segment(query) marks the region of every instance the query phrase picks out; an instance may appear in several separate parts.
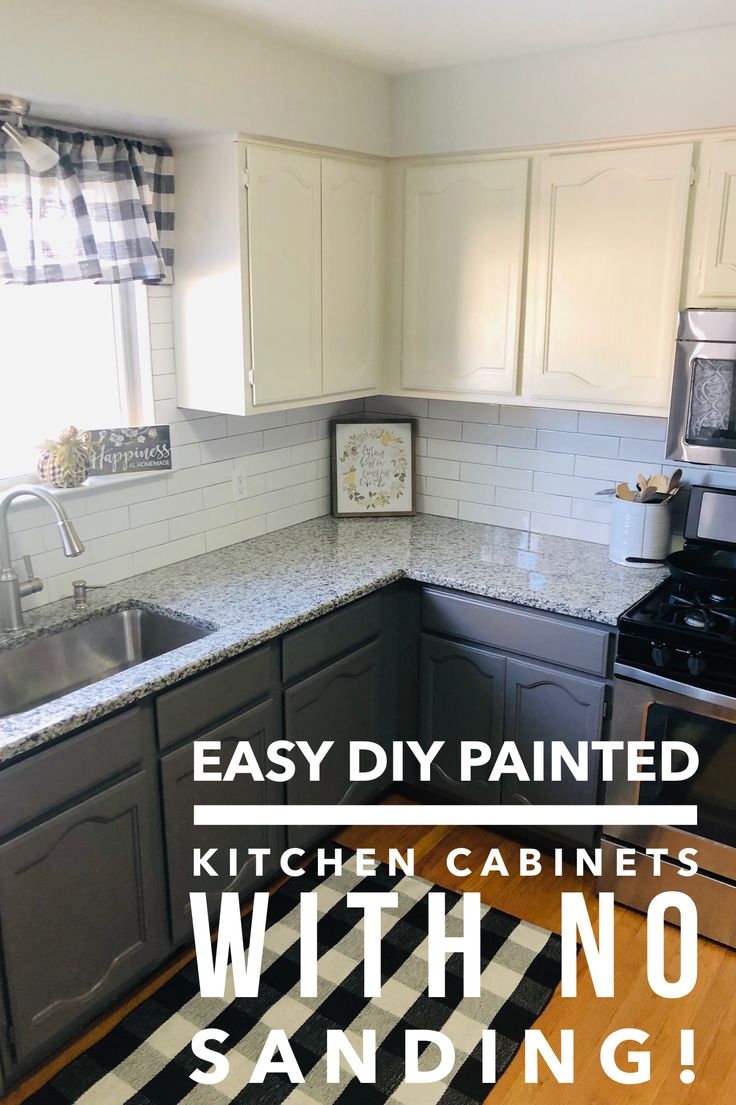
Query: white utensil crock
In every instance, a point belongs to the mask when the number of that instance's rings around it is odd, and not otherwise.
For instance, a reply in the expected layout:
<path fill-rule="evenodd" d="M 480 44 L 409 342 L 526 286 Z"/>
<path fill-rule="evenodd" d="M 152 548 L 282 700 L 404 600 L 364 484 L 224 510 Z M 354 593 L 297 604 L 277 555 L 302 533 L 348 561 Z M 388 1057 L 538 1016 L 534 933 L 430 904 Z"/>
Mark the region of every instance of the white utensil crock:
<path fill-rule="evenodd" d="M 644 503 L 614 498 L 609 541 L 609 559 L 615 563 L 631 566 L 644 567 L 649 565 L 632 565 L 627 561 L 629 557 L 657 560 L 661 560 L 669 554 L 671 545 L 671 517 L 669 504 L 655 503 Z"/>

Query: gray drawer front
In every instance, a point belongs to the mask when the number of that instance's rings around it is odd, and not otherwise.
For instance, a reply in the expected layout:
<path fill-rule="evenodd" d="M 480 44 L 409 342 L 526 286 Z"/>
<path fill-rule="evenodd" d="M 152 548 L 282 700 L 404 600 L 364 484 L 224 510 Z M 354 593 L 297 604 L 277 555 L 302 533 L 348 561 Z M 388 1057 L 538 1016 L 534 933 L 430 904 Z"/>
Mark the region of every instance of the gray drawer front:
<path fill-rule="evenodd" d="M 492 600 L 427 588 L 422 596 L 422 627 L 433 632 L 486 644 L 500 650 L 547 661 L 604 677 L 608 672 L 611 633 L 607 630 L 564 620 L 559 617 L 515 607 Z"/>
<path fill-rule="evenodd" d="M 283 639 L 282 663 L 284 682 L 291 682 L 351 651 L 358 646 L 378 636 L 381 625 L 381 594 L 376 594 L 351 604 L 287 634 Z"/>
<path fill-rule="evenodd" d="M 245 707 L 270 693 L 271 669 L 271 646 L 263 646 L 233 660 L 229 661 L 158 696 L 156 702 L 159 742 L 160 748 L 167 748 L 240 711 Z"/>
<path fill-rule="evenodd" d="M 75 799 L 105 782 L 138 768 L 147 755 L 152 756 L 154 751 L 152 710 L 148 705 L 129 709 L 19 763 L 0 771 L 0 836 L 4 836 Z"/>

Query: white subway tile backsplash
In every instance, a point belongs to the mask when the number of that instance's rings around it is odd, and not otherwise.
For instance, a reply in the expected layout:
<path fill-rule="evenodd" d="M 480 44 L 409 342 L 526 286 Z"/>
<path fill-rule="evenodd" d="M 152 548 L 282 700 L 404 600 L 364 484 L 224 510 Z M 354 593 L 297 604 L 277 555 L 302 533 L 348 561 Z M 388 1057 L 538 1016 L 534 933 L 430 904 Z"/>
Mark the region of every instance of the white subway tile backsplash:
<path fill-rule="evenodd" d="M 472 463 L 462 463 L 460 467 L 460 478 L 471 483 L 487 483 L 496 485 L 497 487 L 514 488 L 522 490 L 531 490 L 533 482 L 533 472 L 524 470 Z"/>
<path fill-rule="evenodd" d="M 462 431 L 462 422 L 448 419 L 418 418 L 418 435 L 425 437 L 446 440 L 460 440 Z"/>
<path fill-rule="evenodd" d="M 258 516 L 210 531 L 204 535 L 207 551 L 213 551 L 231 544 L 259 536 L 266 532 L 266 521 L 265 516 Z"/>
<path fill-rule="evenodd" d="M 201 533 L 178 541 L 170 541 L 166 544 L 134 553 L 133 558 L 134 573 L 136 574 L 148 571 L 194 557 L 206 551 L 205 539 Z"/>
<path fill-rule="evenodd" d="M 463 520 L 472 521 L 504 527 L 528 531 L 530 527 L 530 515 L 527 511 L 495 506 L 488 506 L 481 504 L 459 502 L 458 517 Z"/>
<path fill-rule="evenodd" d="M 202 463 L 219 461 L 243 456 L 252 453 L 260 453 L 264 447 L 264 432 L 255 432 L 203 442 L 200 447 Z"/>
<path fill-rule="evenodd" d="M 174 446 L 174 461 L 178 460 L 178 446 L 197 443 L 204 441 L 226 437 L 227 431 L 227 421 L 225 416 L 213 416 L 190 422 L 179 422 L 172 425 L 170 429 L 172 446 Z"/>
<path fill-rule="evenodd" d="M 385 416 L 426 418 L 429 413 L 429 400 L 420 398 L 397 396 L 372 396 L 365 400 L 365 410 L 370 414 L 377 414 L 381 416 Z"/>
<path fill-rule="evenodd" d="M 664 450 L 662 442 L 636 438 L 621 438 L 619 446 L 619 458 L 633 461 L 656 465 L 658 470 L 661 465 Z"/>
<path fill-rule="evenodd" d="M 559 452 L 549 452 L 537 449 L 524 449 L 499 447 L 497 457 L 498 464 L 505 467 L 518 468 L 534 471 L 544 471 L 565 474 L 572 473 L 574 465 L 574 456 L 570 454 L 567 455 Z"/>
<path fill-rule="evenodd" d="M 494 494 L 496 490 L 493 485 L 482 484 L 440 479 L 432 477 L 427 477 L 424 491 L 425 495 L 447 498 L 455 498 L 464 502 L 469 502 L 491 504 L 494 500 Z"/>
<path fill-rule="evenodd" d="M 505 488 L 496 488 L 495 505 L 564 517 L 571 515 L 572 503 L 571 498 L 557 494 L 548 494 L 535 491 L 522 491 Z"/>
<path fill-rule="evenodd" d="M 318 436 L 318 424 L 315 420 L 307 423 L 289 425 L 285 427 L 263 431 L 263 448 L 267 450 L 277 449 L 301 444 L 315 440 Z"/>
<path fill-rule="evenodd" d="M 437 440 L 430 438 L 427 442 L 427 455 L 431 457 L 474 463 L 493 465 L 497 458 L 497 447 L 492 445 L 484 445 L 468 442 Z"/>
<path fill-rule="evenodd" d="M 487 404 L 454 400 L 429 400 L 429 418 L 458 420 L 484 424 L 499 424 L 499 406 L 495 404 Z"/>
<path fill-rule="evenodd" d="M 167 348 L 151 350 L 151 368 L 153 376 L 164 375 L 170 375 L 175 372 L 174 355 L 173 349 Z"/>
<path fill-rule="evenodd" d="M 156 402 L 162 400 L 173 399 L 176 395 L 176 377 L 167 373 L 166 375 L 157 375 L 153 377 L 153 395 Z"/>
<path fill-rule="evenodd" d="M 608 526 L 603 524 L 571 518 L 563 518 L 545 514 L 532 514 L 530 527 L 533 532 L 604 544 L 608 544 Z"/>
<path fill-rule="evenodd" d="M 537 430 L 532 428 L 498 425 L 485 425 L 469 422 L 463 422 L 462 441 L 481 443 L 525 449 L 532 449 L 536 446 L 537 436 Z"/>
<path fill-rule="evenodd" d="M 460 462 L 456 460 L 449 460 L 421 455 L 416 458 L 417 474 L 424 476 L 433 476 L 445 479 L 460 479 Z"/>
<path fill-rule="evenodd" d="M 576 432 L 578 428 L 579 413 L 575 411 L 560 410 L 509 405 L 500 407 L 500 423 L 504 425 Z"/>
<path fill-rule="evenodd" d="M 170 321 L 159 323 L 151 323 L 150 329 L 151 350 L 166 349 L 173 349 L 173 327 Z"/>
<path fill-rule="evenodd" d="M 579 432 L 607 436 L 643 438 L 663 442 L 666 437 L 667 420 L 663 418 L 629 415 L 619 415 L 590 412 L 581 412 L 579 416 Z"/>
<path fill-rule="evenodd" d="M 537 445 L 542 450 L 574 455 L 578 452 L 582 452 L 592 456 L 614 457 L 618 455 L 619 438 L 611 436 L 540 430 L 538 434 Z"/>
<path fill-rule="evenodd" d="M 425 494 L 418 495 L 416 500 L 417 510 L 421 513 L 425 513 L 447 517 L 457 518 L 458 514 L 459 504 L 457 500 L 424 495 Z"/>

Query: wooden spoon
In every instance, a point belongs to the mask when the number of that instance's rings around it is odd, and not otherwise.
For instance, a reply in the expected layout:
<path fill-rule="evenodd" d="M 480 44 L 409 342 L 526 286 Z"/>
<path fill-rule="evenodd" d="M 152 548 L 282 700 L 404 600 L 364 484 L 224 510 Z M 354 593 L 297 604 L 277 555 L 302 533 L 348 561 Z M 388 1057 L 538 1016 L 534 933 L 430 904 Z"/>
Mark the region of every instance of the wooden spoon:
<path fill-rule="evenodd" d="M 628 484 L 622 482 L 616 485 L 616 496 L 620 499 L 627 501 L 636 501 L 636 494 L 629 488 Z"/>
<path fill-rule="evenodd" d="M 644 475 L 640 473 L 637 478 L 637 486 L 640 492 L 644 490 L 647 486 L 649 481 L 647 479 Z"/>
<path fill-rule="evenodd" d="M 667 492 L 674 492 L 680 485 L 683 473 L 682 469 L 678 469 L 671 475 L 667 488 Z"/>

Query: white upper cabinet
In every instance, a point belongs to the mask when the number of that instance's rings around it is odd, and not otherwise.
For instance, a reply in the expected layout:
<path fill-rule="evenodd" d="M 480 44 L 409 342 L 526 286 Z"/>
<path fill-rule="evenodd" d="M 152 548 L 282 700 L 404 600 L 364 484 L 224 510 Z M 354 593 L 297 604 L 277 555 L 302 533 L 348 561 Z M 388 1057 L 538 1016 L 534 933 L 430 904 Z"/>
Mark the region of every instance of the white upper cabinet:
<path fill-rule="evenodd" d="M 524 249 L 527 161 L 522 159 L 478 161 L 411 166 L 405 170 L 403 322 L 401 388 L 413 392 L 433 391 L 460 397 L 513 394 L 516 386 L 520 294 Z"/>
<path fill-rule="evenodd" d="M 322 159 L 322 324 L 323 342 L 322 387 L 325 394 L 375 390 L 379 385 L 383 283 L 382 278 L 382 252 L 384 226 L 383 172 L 379 166 L 346 161 Z"/>
<path fill-rule="evenodd" d="M 182 406 L 237 415 L 309 405 L 331 398 L 359 397 L 377 391 L 381 362 L 383 315 L 384 165 L 374 159 L 323 158 L 320 151 L 218 139 L 177 147 L 177 244 L 174 307 L 178 402 Z"/>
<path fill-rule="evenodd" d="M 679 144 L 544 156 L 539 159 L 532 199 L 523 394 L 531 400 L 553 400 L 584 405 L 614 405 L 647 410 L 666 407 L 669 396 L 691 176 L 692 144 Z"/>
<path fill-rule="evenodd" d="M 690 275 L 686 306 L 720 307 L 733 309 L 736 305 L 736 140 L 705 142 L 697 191 L 692 241 Z"/>
<path fill-rule="evenodd" d="M 251 328 L 254 405 L 260 406 L 321 395 L 322 389 L 321 266 L 321 166 L 318 158 L 286 150 L 254 146 L 248 148 L 248 224 L 251 300 Z"/>

